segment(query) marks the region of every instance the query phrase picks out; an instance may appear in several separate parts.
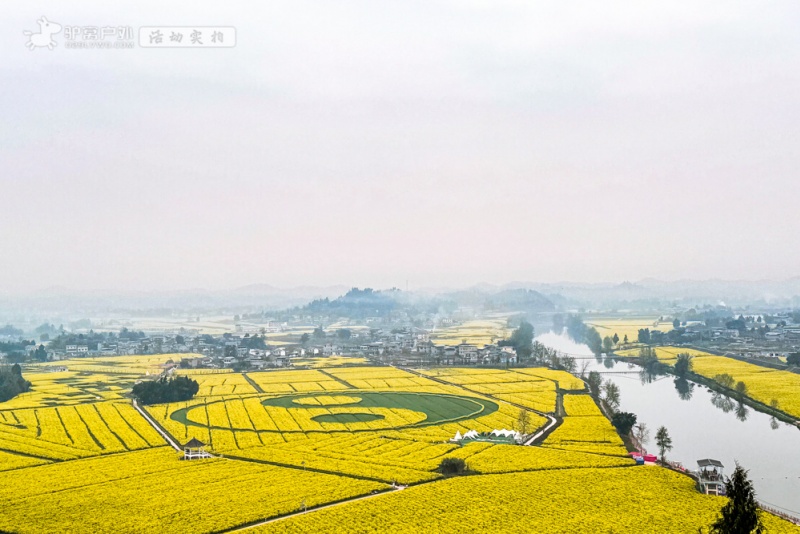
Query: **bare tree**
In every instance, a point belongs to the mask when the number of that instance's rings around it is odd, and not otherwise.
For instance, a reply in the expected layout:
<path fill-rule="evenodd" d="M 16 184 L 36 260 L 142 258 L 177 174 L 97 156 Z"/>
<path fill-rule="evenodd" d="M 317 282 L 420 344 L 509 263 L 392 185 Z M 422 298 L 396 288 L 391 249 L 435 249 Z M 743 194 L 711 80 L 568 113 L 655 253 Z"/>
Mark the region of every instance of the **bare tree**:
<path fill-rule="evenodd" d="M 644 446 L 650 439 L 650 431 L 646 424 L 647 423 L 642 422 L 637 424 L 634 428 L 634 435 L 639 444 L 639 445 L 642 450 L 639 452 L 643 452 Z"/>
<path fill-rule="evenodd" d="M 614 382 L 608 381 L 603 386 L 605 393 L 604 399 L 608 406 L 614 411 L 618 410 L 620 405 L 620 392 L 618 386 Z"/>
<path fill-rule="evenodd" d="M 582 364 L 581 364 L 579 376 L 584 379 L 586 379 L 586 373 L 591 363 L 587 358 L 585 361 L 584 359 Z"/>

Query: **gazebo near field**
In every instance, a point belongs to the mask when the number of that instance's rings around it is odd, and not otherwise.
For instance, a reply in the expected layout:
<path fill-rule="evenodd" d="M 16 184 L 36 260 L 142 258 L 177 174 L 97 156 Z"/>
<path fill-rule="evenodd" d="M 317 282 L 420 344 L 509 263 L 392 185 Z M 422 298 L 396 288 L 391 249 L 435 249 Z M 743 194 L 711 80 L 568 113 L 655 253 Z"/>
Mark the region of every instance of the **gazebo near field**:
<path fill-rule="evenodd" d="M 184 455 L 182 459 L 186 460 L 211 458 L 211 454 L 205 450 L 206 444 L 200 441 L 196 438 L 193 438 L 183 446 Z"/>
<path fill-rule="evenodd" d="M 725 495 L 725 488 L 723 471 L 724 467 L 720 461 L 713 459 L 702 459 L 697 461 L 698 467 L 697 475 L 698 479 L 698 488 L 703 493 L 711 495 Z"/>

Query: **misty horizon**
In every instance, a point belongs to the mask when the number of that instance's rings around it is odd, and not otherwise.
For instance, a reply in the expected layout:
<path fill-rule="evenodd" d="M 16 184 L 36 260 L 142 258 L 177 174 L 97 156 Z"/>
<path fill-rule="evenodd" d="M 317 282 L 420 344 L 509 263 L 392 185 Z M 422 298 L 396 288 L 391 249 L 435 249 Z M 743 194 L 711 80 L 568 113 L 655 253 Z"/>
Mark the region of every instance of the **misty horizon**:
<path fill-rule="evenodd" d="M 0 264 L 0 293 L 24 293 L 52 287 L 98 290 L 166 291 L 181 288 L 227 289 L 266 282 L 277 287 L 348 285 L 388 288 L 460 287 L 513 281 L 611 283 L 644 278 L 750 280 L 790 278 L 800 273 L 800 253 L 787 237 L 800 233 L 800 218 L 790 216 L 800 202 L 796 179 L 800 37 L 795 26 L 797 4 L 748 5 L 676 3 L 654 6 L 631 3 L 612 10 L 589 2 L 580 9 L 542 4 L 390 4 L 379 10 L 358 2 L 346 9 L 315 3 L 251 6 L 236 2 L 192 6 L 192 11 L 158 2 L 145 2 L 140 11 L 124 14 L 104 3 L 44 3 L 34 12 L 19 4 L 0 13 L 4 54 L 0 134 L 1 185 L 8 202 L 0 214 L 4 259 Z M 43 14 L 60 23 L 149 25 L 182 21 L 236 25 L 237 46 L 218 50 L 27 50 L 22 35 Z"/>

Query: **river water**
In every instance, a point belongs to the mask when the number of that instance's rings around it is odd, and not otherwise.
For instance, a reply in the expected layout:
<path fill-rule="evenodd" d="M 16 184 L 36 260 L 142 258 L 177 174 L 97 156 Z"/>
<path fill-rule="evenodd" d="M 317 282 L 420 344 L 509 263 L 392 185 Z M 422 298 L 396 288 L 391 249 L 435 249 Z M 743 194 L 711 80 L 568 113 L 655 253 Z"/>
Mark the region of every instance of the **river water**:
<path fill-rule="evenodd" d="M 575 343 L 565 336 L 548 333 L 536 337 L 540 343 L 576 357 L 579 370 L 584 362 L 590 363 L 587 371 L 599 371 L 605 380 L 610 380 L 618 385 L 621 396 L 621 411 L 636 413 L 639 422 L 645 422 L 652 436 L 644 446 L 650 452 L 658 454 L 654 436 L 658 426 L 666 426 L 673 443 L 673 449 L 666 454 L 667 459 L 680 462 L 688 469 L 697 470 L 697 459 L 710 458 L 719 460 L 725 465 L 724 474 L 731 475 L 737 461 L 748 470 L 760 501 L 800 516 L 800 429 L 782 422 L 692 382 L 676 384 L 673 375 L 657 377 L 651 383 L 644 379 L 639 366 L 611 360 L 595 358 L 587 346 Z"/>

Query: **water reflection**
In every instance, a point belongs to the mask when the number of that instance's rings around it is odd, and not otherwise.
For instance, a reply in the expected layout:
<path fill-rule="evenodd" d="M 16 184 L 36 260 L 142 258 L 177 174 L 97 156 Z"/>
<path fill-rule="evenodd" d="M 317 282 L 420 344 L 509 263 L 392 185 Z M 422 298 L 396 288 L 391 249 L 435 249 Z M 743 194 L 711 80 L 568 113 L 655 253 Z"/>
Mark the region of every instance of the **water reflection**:
<path fill-rule="evenodd" d="M 648 368 L 642 367 L 639 373 L 639 377 L 642 384 L 649 384 L 657 381 L 660 377 L 665 376 L 662 372 L 661 374 L 658 369 L 654 368 Z"/>
<path fill-rule="evenodd" d="M 749 414 L 749 410 L 743 402 L 739 400 L 736 410 L 736 415 L 737 419 L 743 422 L 747 420 Z"/>
<path fill-rule="evenodd" d="M 718 392 L 712 391 L 711 394 L 711 403 L 725 413 L 729 413 L 734 410 L 735 404 L 733 399 L 725 395 Z"/>
<path fill-rule="evenodd" d="M 771 430 L 776 430 L 780 427 L 780 423 L 774 416 L 770 418 L 770 427 L 773 429 Z"/>
<path fill-rule="evenodd" d="M 684 378 L 678 378 L 674 379 L 674 385 L 680 399 L 684 401 L 688 401 L 691 400 L 694 390 L 695 384 L 690 382 Z"/>

